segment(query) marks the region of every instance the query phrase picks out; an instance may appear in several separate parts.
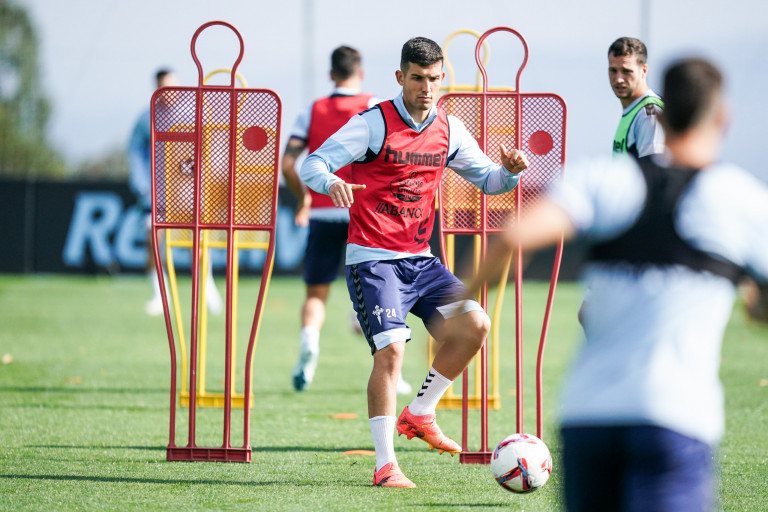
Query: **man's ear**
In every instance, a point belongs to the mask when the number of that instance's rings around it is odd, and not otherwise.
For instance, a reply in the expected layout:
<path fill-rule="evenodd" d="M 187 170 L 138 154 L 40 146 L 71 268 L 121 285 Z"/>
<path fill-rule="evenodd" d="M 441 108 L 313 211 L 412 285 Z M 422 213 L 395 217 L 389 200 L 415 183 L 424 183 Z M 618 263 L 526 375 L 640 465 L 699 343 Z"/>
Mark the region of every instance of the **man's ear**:
<path fill-rule="evenodd" d="M 722 132 L 725 133 L 729 130 L 731 124 L 732 118 L 732 113 L 731 106 L 728 102 L 723 99 L 721 99 L 715 107 L 714 115 L 715 117 L 715 121 Z"/>
<path fill-rule="evenodd" d="M 396 74 L 396 78 L 399 84 L 399 85 L 404 86 L 404 75 L 402 71 L 398 69 L 395 73 Z"/>

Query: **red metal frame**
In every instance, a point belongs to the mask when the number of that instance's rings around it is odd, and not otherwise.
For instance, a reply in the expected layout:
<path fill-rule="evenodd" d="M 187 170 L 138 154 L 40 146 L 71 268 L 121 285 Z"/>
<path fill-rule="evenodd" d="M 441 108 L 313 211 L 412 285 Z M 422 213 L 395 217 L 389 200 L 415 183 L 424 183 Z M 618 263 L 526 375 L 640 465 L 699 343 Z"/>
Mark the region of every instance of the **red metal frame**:
<path fill-rule="evenodd" d="M 513 212 L 515 222 L 519 219 L 526 202 L 536 197 L 544 186 L 558 177 L 565 161 L 566 108 L 564 100 L 558 95 L 546 93 L 520 93 L 520 77 L 528 59 L 528 46 L 522 35 L 509 27 L 496 27 L 487 31 L 477 40 L 475 58 L 483 80 L 483 92 L 457 92 L 444 95 L 438 104 L 464 121 L 471 134 L 474 129 L 479 146 L 485 152 L 496 147 L 489 145 L 489 138 L 506 139 L 506 144 L 525 151 L 531 162 L 514 191 L 498 196 L 489 197 L 481 193 L 462 190 L 453 173 L 445 173 L 440 186 L 439 203 L 440 209 L 441 249 L 445 260 L 447 235 L 480 235 L 481 260 L 486 257 L 489 234 L 502 232 L 506 221 L 504 215 Z M 523 61 L 517 72 L 513 91 L 489 90 L 487 73 L 480 56 L 481 49 L 488 36 L 499 31 L 509 32 L 519 38 L 524 50 Z M 493 448 L 488 445 L 488 355 L 485 343 L 479 354 L 481 371 L 480 450 L 470 451 L 468 444 L 468 370 L 463 373 L 462 420 L 462 450 L 460 462 L 489 464 Z M 524 430 L 523 412 L 522 251 L 518 246 L 515 269 L 516 367 L 516 426 L 518 433 Z M 542 363 L 551 309 L 562 256 L 562 239 L 557 247 L 537 356 L 536 389 L 537 436 L 542 439 Z M 552 140 L 551 148 L 542 148 L 532 140 L 533 135 Z M 486 283 L 481 291 L 480 304 L 487 309 L 488 288 Z M 469 203 L 479 204 L 479 218 L 472 218 Z M 467 217 L 462 220 L 455 220 L 463 215 Z M 480 196 L 474 199 L 472 193 Z"/>
<path fill-rule="evenodd" d="M 152 97 L 152 222 L 153 248 L 162 295 L 171 359 L 170 427 L 167 460 L 199 461 L 199 460 L 251 462 L 250 423 L 251 368 L 258 326 L 274 255 L 281 104 L 279 96 L 271 90 L 236 88 L 236 72 L 244 53 L 243 39 L 235 27 L 223 21 L 211 21 L 198 28 L 191 41 L 191 53 L 198 70 L 198 86 L 165 88 L 156 91 Z M 200 232 L 205 229 L 215 229 L 227 232 L 225 367 L 225 395 L 223 441 L 220 447 L 197 447 L 195 440 L 196 415 L 200 248 Z M 232 331 L 234 238 L 239 230 L 263 231 L 269 233 L 269 243 L 246 354 L 244 394 L 244 439 L 241 447 L 233 447 L 230 439 L 232 384 Z M 184 446 L 175 446 L 177 380 L 177 354 L 158 242 L 159 230 L 168 228 L 192 230 L 192 287 L 190 339 L 188 443 Z M 204 85 L 203 69 L 196 53 L 196 42 L 202 31 L 216 24 L 232 29 L 239 41 L 241 51 L 232 67 L 230 85 Z M 267 144 L 257 148 L 243 137 L 245 128 L 254 126 L 266 134 Z"/>

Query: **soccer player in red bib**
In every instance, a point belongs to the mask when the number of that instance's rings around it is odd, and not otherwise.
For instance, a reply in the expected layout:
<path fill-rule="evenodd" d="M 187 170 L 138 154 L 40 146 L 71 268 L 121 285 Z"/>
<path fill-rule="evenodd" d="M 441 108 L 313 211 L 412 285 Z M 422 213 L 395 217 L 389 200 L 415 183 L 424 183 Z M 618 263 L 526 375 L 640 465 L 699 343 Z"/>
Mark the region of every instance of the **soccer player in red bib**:
<path fill-rule="evenodd" d="M 374 358 L 368 386 L 369 421 L 377 457 L 373 485 L 388 487 L 415 487 L 398 466 L 394 450 L 394 429 L 410 438 L 418 437 L 440 452 L 459 453 L 462 448 L 442 433 L 436 422 L 435 409 L 440 398 L 473 358 L 488 336 L 490 319 L 475 300 L 459 300 L 466 288 L 432 253 L 428 243 L 433 230 L 436 191 L 443 172 L 455 172 L 487 194 L 501 194 L 514 189 L 528 163 L 524 153 L 500 147 L 501 166 L 485 155 L 462 123 L 435 105 L 443 75 L 443 53 L 437 42 L 419 36 L 404 43 L 399 70 L 394 73 L 403 93 L 353 117 L 304 161 L 299 176 L 314 191 L 329 195 L 336 208 L 349 208 L 350 220 L 346 257 L 347 284 L 352 302 Z M 420 318 L 439 345 L 431 369 L 413 401 L 396 417 L 396 385 L 410 331 L 404 320 L 409 312 Z M 336 171 L 351 164 L 351 175 L 348 181 L 337 176 Z"/>

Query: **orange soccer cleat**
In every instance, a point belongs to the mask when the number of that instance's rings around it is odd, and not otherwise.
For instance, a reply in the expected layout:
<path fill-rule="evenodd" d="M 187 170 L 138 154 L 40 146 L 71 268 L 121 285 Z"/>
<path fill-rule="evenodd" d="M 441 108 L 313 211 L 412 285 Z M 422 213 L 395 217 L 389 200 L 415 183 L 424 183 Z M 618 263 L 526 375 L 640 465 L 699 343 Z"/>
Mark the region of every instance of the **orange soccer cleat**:
<path fill-rule="evenodd" d="M 403 474 L 398 465 L 391 462 L 384 465 L 379 471 L 375 471 L 373 479 L 373 485 L 376 486 L 388 487 L 411 488 L 416 487 L 414 483 Z"/>
<path fill-rule="evenodd" d="M 452 455 L 461 452 L 461 447 L 454 441 L 444 435 L 437 424 L 435 414 L 431 414 L 420 416 L 413 415 L 406 406 L 397 421 L 397 430 L 400 435 L 405 434 L 409 440 L 416 436 L 423 440 L 430 446 L 430 450 L 436 449 L 441 453 L 448 452 Z"/>

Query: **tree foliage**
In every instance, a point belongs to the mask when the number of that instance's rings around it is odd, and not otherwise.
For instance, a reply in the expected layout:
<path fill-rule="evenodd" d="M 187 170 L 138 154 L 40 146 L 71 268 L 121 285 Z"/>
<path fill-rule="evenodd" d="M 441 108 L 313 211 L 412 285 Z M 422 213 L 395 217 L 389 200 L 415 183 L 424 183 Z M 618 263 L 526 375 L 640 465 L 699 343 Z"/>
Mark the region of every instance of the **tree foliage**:
<path fill-rule="evenodd" d="M 38 41 L 26 11 L 8 0 L 0 0 L 0 175 L 20 177 L 62 176 L 66 170 L 63 158 L 45 142 L 45 127 L 50 114 L 50 106 L 43 93 L 39 77 L 38 54 Z"/>

